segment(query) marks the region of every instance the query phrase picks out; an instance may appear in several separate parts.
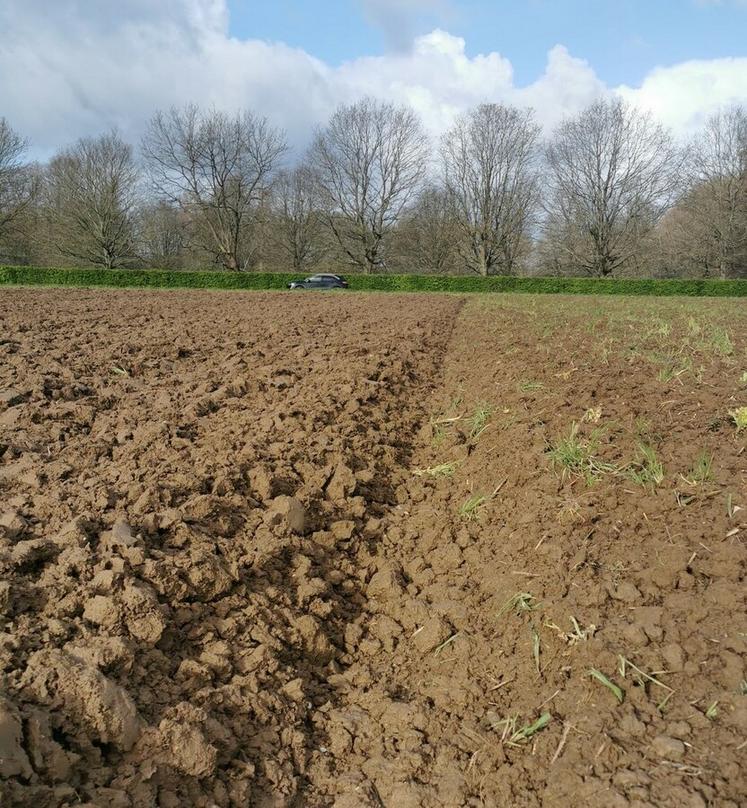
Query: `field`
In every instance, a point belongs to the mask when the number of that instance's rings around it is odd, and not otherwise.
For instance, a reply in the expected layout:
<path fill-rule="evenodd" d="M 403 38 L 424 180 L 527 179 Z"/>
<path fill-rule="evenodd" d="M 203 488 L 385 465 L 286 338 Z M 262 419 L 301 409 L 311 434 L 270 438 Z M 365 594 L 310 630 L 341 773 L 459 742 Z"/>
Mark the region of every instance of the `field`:
<path fill-rule="evenodd" d="M 4 806 L 193 806 L 478 807 L 737 808 L 747 800 L 747 706 L 745 577 L 747 525 L 747 308 L 741 300 L 503 295 L 293 295 L 280 292 L 108 291 L 4 289 L 0 293 L 0 803 Z"/>

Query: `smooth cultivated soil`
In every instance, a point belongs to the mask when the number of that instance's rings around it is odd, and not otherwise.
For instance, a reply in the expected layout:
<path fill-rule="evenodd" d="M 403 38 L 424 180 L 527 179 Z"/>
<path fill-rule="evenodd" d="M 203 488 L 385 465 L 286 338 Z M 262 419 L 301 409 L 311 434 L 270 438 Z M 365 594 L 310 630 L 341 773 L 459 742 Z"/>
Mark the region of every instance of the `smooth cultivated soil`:
<path fill-rule="evenodd" d="M 8 290 L 0 290 L 0 804 L 4 806 L 204 806 L 333 806 L 340 808 L 599 806 L 603 808 L 737 808 L 747 800 L 747 716 L 745 574 L 747 527 L 747 427 L 738 430 L 739 408 L 747 406 L 747 306 L 741 301 L 550 297 Z"/>

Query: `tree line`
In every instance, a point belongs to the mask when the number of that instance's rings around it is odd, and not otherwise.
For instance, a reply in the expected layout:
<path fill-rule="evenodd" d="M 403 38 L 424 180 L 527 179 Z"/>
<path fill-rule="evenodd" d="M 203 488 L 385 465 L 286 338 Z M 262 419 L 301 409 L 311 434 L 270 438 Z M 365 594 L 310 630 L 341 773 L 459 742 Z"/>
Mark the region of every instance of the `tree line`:
<path fill-rule="evenodd" d="M 265 118 L 247 110 L 231 114 L 190 105 L 154 114 L 137 149 L 113 131 L 63 147 L 45 165 L 26 160 L 29 144 L 0 117 L 0 263 L 189 269 L 212 265 L 229 271 L 337 269 L 341 271 L 618 276 L 747 277 L 747 112 L 737 105 L 714 114 L 688 143 L 680 143 L 656 120 L 619 99 L 600 99 L 544 136 L 531 110 L 486 102 L 461 115 L 436 145 L 430 141 L 417 114 L 409 107 L 366 98 L 337 108 L 326 124 L 316 130 L 308 150 L 292 165 L 284 133 Z"/>

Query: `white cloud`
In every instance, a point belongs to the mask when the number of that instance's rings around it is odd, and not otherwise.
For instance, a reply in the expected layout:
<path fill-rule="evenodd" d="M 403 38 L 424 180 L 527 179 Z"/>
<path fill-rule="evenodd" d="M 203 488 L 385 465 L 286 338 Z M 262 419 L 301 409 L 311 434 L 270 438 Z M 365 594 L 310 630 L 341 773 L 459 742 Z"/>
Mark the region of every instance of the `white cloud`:
<path fill-rule="evenodd" d="M 190 101 L 225 108 L 252 107 L 286 129 L 294 146 L 304 146 L 314 126 L 323 122 L 337 104 L 368 94 L 413 104 L 435 137 L 449 124 L 457 113 L 485 99 L 533 106 L 541 123 L 548 128 L 605 92 L 615 91 L 601 83 L 591 66 L 559 45 L 550 50 L 544 72 L 528 86 L 516 86 L 511 63 L 497 52 L 468 57 L 463 40 L 439 29 L 415 39 L 410 48 L 375 57 L 361 57 L 334 68 L 304 51 L 283 44 L 233 38 L 229 34 L 226 0 L 57 0 L 4 0 L 0 5 L 0 113 L 33 142 L 37 156 L 46 156 L 57 146 L 116 125 L 134 142 L 154 110 Z M 686 133 L 720 102 L 747 101 L 747 59 L 689 62 L 653 71 L 639 87 L 618 88 L 628 99 L 652 108 L 663 121 Z M 433 0 L 406 0 L 413 6 L 433 5 Z"/>
<path fill-rule="evenodd" d="M 619 93 L 632 103 L 649 110 L 678 133 L 688 134 L 703 124 L 705 120 L 721 106 L 738 103 L 747 105 L 747 57 L 706 60 L 692 60 L 669 67 L 657 67 L 645 78 L 640 87 L 634 88 L 625 86 L 618 88 Z"/>

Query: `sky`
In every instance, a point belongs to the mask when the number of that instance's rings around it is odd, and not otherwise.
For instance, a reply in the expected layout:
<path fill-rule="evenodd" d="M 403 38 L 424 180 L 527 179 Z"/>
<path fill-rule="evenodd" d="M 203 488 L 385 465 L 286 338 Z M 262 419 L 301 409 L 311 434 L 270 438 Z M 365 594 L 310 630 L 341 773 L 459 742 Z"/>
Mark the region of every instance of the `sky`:
<path fill-rule="evenodd" d="M 250 107 L 286 130 L 289 142 L 298 154 L 338 104 L 370 95 L 414 106 L 435 141 L 460 112 L 486 100 L 532 107 L 546 131 L 602 95 L 618 94 L 651 113 L 685 139 L 722 105 L 747 102 L 747 0 L 0 0 L 0 115 L 31 142 L 32 155 L 42 159 L 81 136 L 94 135 L 114 127 L 135 143 L 154 110 L 190 102 L 230 110 Z"/>

